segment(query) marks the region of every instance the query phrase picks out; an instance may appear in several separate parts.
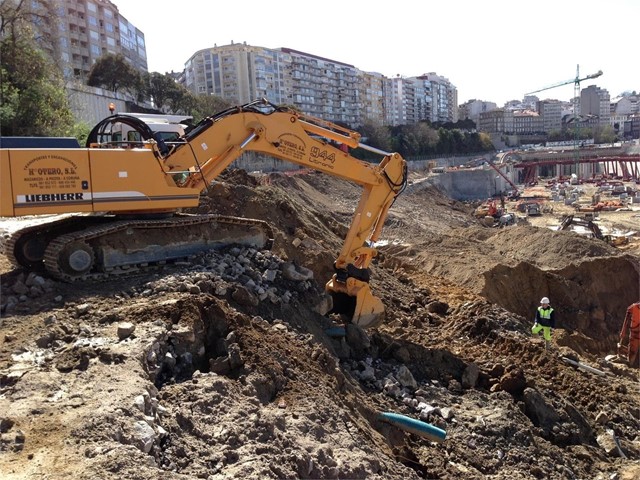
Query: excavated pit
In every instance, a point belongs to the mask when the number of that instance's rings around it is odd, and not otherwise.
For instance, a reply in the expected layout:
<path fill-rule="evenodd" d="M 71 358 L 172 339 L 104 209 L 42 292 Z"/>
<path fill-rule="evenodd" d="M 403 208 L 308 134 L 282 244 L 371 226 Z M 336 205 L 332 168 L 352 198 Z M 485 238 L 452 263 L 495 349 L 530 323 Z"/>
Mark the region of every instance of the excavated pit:
<path fill-rule="evenodd" d="M 529 263 L 521 262 L 513 267 L 501 264 L 484 273 L 485 284 L 480 293 L 486 299 L 499 305 L 510 311 L 533 320 L 536 306 L 531 302 L 541 293 L 552 296 L 557 320 L 557 328 L 566 332 L 568 341 L 574 332 L 582 334 L 580 342 L 571 346 L 577 350 L 600 354 L 612 351 L 617 341 L 627 307 L 637 299 L 637 288 L 632 287 L 640 285 L 640 278 L 636 259 L 626 256 L 609 258 L 597 258 L 571 264 L 559 270 L 543 270 Z"/>

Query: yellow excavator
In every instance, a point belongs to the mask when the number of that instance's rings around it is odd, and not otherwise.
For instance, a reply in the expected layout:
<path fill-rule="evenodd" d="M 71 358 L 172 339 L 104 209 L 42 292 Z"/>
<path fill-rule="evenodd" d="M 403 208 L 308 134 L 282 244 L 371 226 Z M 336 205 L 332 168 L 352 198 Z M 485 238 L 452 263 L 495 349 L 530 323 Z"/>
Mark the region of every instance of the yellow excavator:
<path fill-rule="evenodd" d="M 274 238 L 271 229 L 265 221 L 219 215 L 193 215 L 181 213 L 181 209 L 198 206 L 201 193 L 235 160 L 246 151 L 254 151 L 345 179 L 362 186 L 363 191 L 342 248 L 335 262 L 335 273 L 326 284 L 326 290 L 333 298 L 333 311 L 364 328 L 376 326 L 382 321 L 384 310 L 381 300 L 373 295 L 369 285 L 370 273 L 369 266 L 376 253 L 374 246 L 379 237 L 390 207 L 407 184 L 407 163 L 399 154 L 385 152 L 360 143 L 360 134 L 331 123 L 261 99 L 205 118 L 174 142 L 166 142 L 137 117 L 117 114 L 106 118 L 97 124 L 90 133 L 85 148 L 0 149 L 0 217 L 53 214 L 72 214 L 51 222 L 29 226 L 14 233 L 7 242 L 5 252 L 14 265 L 27 269 L 44 269 L 52 277 L 70 282 L 108 277 L 130 269 L 165 263 L 210 249 L 232 244 L 252 245 L 260 249 L 269 249 Z M 113 140 L 110 131 L 115 123 L 125 123 L 138 132 L 140 140 L 130 144 Z M 381 161 L 376 165 L 355 158 L 348 153 L 348 148 L 363 148 L 381 155 Z"/>

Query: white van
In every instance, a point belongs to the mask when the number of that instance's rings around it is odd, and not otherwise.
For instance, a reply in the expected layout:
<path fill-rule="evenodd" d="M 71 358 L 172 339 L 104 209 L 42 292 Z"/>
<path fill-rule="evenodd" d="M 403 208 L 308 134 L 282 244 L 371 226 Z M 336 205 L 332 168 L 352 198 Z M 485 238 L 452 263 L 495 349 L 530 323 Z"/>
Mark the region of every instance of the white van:
<path fill-rule="evenodd" d="M 166 142 L 171 142 L 176 140 L 185 133 L 187 126 L 186 122 L 190 121 L 194 117 L 183 115 L 142 114 L 140 113 L 124 113 L 122 114 L 138 118 L 143 121 Z M 116 123 L 111 130 L 111 142 L 141 142 L 140 133 L 136 131 L 128 125 L 121 123 Z"/>

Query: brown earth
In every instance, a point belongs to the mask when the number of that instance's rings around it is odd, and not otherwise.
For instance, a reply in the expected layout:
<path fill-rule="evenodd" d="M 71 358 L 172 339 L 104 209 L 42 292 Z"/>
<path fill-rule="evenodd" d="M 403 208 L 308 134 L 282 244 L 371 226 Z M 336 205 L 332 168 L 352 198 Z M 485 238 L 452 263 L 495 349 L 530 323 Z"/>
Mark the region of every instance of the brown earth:
<path fill-rule="evenodd" d="M 472 215 L 475 205 L 454 202 L 412 173 L 412 183 L 392 208 L 373 267 L 372 290 L 387 305 L 385 324 L 366 332 L 352 326 L 336 336 L 333 320 L 315 313 L 359 196 L 359 187 L 321 174 L 251 176 L 233 169 L 204 196 L 200 210 L 269 220 L 277 233 L 273 252 L 231 251 L 109 281 L 73 284 L 37 279 L 0 262 L 3 313 L 0 322 L 0 479 L 20 479 L 363 478 L 514 479 L 634 479 L 640 475 L 640 421 L 638 372 L 612 356 L 627 305 L 640 299 L 639 239 L 635 236 L 624 250 L 567 232 L 555 232 L 534 218 L 503 229 L 483 227 Z M 559 318 L 550 350 L 529 333 L 540 297 L 549 296 Z M 437 443 L 379 420 L 379 413 L 395 411 L 445 430 L 447 439 Z M 269 295 L 252 293 L 248 285 L 268 270 L 277 271 Z M 285 261 L 312 270 L 313 280 L 292 280 L 283 276 Z M 22 301 L 8 309 L 7 302 L 27 284 Z M 227 273 L 242 264 L 244 274 Z M 565 359 L 593 368 L 578 368 Z"/>

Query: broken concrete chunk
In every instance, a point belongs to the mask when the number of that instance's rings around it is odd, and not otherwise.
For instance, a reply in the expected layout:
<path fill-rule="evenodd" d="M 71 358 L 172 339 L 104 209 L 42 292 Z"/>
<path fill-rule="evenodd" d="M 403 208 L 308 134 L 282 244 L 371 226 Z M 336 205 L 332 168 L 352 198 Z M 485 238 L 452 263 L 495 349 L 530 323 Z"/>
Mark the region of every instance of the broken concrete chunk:
<path fill-rule="evenodd" d="M 117 335 L 120 340 L 123 340 L 127 338 L 132 335 L 135 330 L 135 325 L 129 322 L 124 322 L 120 324 L 119 324 L 117 328 Z"/>
<path fill-rule="evenodd" d="M 313 279 L 313 272 L 305 267 L 293 265 L 295 264 L 288 262 L 282 265 L 283 277 L 288 280 L 297 281 L 304 281 Z"/>

